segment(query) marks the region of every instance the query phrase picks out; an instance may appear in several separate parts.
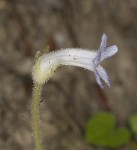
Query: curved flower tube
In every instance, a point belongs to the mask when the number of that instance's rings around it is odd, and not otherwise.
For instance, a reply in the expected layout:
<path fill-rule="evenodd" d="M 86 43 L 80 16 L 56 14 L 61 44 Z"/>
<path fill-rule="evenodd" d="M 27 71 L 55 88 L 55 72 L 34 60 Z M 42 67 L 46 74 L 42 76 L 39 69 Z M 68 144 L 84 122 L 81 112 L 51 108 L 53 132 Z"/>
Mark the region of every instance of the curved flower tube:
<path fill-rule="evenodd" d="M 98 50 L 96 51 L 92 51 L 87 49 L 75 48 L 70 48 L 62 49 L 57 51 L 42 55 L 37 61 L 33 68 L 33 78 L 36 83 L 43 84 L 49 80 L 49 79 L 54 73 L 57 68 L 58 67 L 62 65 L 67 65 L 81 67 L 89 70 L 94 72 L 95 74 L 96 80 L 98 85 L 102 88 L 103 88 L 103 84 L 101 80 L 101 79 L 105 81 L 105 82 L 110 88 L 110 84 L 109 77 L 105 69 L 100 66 L 100 62 L 109 57 L 110 57 L 115 54 L 118 50 L 117 46 L 115 45 L 107 47 L 106 45 L 107 41 L 107 37 L 105 33 L 104 35 L 103 33 L 100 46 Z"/>

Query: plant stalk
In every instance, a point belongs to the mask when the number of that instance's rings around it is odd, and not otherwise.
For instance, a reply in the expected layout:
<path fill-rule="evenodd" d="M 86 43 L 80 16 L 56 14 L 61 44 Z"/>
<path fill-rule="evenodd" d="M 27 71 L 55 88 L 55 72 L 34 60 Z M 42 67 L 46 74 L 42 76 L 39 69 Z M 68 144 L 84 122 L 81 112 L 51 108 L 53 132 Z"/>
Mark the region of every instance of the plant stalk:
<path fill-rule="evenodd" d="M 32 102 L 31 113 L 32 121 L 32 125 L 34 140 L 35 146 L 35 150 L 42 150 L 41 140 L 40 135 L 39 120 L 39 104 L 41 93 L 42 85 L 37 83 L 34 83 L 33 91 Z"/>

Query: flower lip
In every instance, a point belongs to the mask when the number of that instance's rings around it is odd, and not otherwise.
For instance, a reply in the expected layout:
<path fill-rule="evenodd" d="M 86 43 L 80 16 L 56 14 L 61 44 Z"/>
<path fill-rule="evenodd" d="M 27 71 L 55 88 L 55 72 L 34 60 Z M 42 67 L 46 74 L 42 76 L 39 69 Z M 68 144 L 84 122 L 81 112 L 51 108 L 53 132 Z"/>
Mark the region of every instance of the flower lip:
<path fill-rule="evenodd" d="M 93 59 L 94 69 L 94 71 L 96 79 L 97 82 L 100 87 L 103 88 L 103 83 L 102 85 L 101 79 L 105 81 L 105 82 L 110 88 L 110 80 L 106 70 L 100 66 L 97 66 L 101 63 L 100 62 L 109 57 L 110 57 L 116 53 L 117 53 L 118 49 L 119 48 L 115 45 L 107 47 L 106 46 L 107 42 L 107 38 L 106 34 L 103 34 L 102 37 L 100 47 L 98 50 L 96 57 Z"/>

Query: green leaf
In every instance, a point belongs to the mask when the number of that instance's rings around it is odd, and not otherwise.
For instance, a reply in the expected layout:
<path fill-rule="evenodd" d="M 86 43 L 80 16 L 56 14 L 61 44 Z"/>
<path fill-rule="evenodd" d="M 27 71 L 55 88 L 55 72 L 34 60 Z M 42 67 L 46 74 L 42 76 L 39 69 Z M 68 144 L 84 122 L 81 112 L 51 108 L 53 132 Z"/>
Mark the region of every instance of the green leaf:
<path fill-rule="evenodd" d="M 122 127 L 117 129 L 116 129 L 109 133 L 109 134 L 106 138 L 107 142 L 106 146 L 113 148 L 118 148 L 123 145 L 127 143 L 128 143 L 128 142 L 130 139 L 130 134 L 129 130 L 123 127 L 122 129 Z"/>
<path fill-rule="evenodd" d="M 113 148 L 117 148 L 124 144 L 128 142 L 130 138 L 130 134 L 128 130 L 125 128 L 121 128 L 115 129 L 116 124 L 116 120 L 114 115 L 111 113 L 103 112 L 99 112 L 101 113 L 98 113 L 94 116 L 88 121 L 86 130 L 85 141 L 88 143 L 94 144 L 100 146 L 108 147 Z"/>
<path fill-rule="evenodd" d="M 96 144 L 101 143 L 99 144 L 103 143 L 102 144 L 104 143 L 104 139 L 102 137 L 104 136 L 113 130 L 115 126 L 115 118 L 113 114 L 104 112 L 99 112 L 101 113 L 98 113 L 89 120 L 87 124 L 86 132 L 86 136 L 85 138 L 86 142 Z"/>
<path fill-rule="evenodd" d="M 136 138 L 137 138 L 137 114 L 135 114 L 130 117 L 129 122 L 131 129 L 133 132 Z"/>

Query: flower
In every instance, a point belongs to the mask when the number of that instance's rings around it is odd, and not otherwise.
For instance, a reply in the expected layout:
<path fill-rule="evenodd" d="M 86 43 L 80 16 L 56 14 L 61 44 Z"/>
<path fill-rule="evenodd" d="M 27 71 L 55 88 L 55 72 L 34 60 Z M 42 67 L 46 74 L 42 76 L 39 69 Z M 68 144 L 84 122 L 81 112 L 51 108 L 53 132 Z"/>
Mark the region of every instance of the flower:
<path fill-rule="evenodd" d="M 107 38 L 106 34 L 103 34 L 102 37 L 100 47 L 97 51 L 92 51 L 87 49 L 75 48 L 69 48 L 63 49 L 43 55 L 38 59 L 33 68 L 33 80 L 38 83 L 41 84 L 43 84 L 49 80 L 49 79 L 54 73 L 57 68 L 58 67 L 62 65 L 67 65 L 81 67 L 89 70 L 94 72 L 95 74 L 96 80 L 98 85 L 102 88 L 103 88 L 103 85 L 102 80 L 104 80 L 106 84 L 110 87 L 110 84 L 109 77 L 105 69 L 100 66 L 100 62 L 109 57 L 110 57 L 115 54 L 118 50 L 117 46 L 115 45 L 107 47 L 106 46 Z"/>

